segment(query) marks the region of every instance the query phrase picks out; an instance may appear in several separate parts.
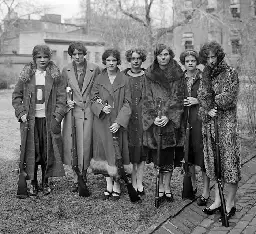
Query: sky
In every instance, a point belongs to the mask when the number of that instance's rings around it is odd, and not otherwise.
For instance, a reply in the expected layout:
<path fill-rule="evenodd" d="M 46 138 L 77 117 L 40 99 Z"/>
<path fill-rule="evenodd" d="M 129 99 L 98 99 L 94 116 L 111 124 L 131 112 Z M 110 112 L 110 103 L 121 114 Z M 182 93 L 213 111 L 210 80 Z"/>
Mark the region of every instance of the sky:
<path fill-rule="evenodd" d="M 47 13 L 60 14 L 62 15 L 62 19 L 67 18 L 75 17 L 79 12 L 79 4 L 80 0 L 37 0 L 40 4 L 49 5 L 50 7 L 50 11 Z"/>

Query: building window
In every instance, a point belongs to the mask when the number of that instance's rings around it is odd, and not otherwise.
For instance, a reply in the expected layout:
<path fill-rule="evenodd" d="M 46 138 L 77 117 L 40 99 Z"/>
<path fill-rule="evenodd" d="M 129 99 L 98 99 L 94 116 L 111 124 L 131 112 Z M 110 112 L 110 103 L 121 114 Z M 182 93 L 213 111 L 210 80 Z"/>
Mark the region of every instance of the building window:
<path fill-rule="evenodd" d="M 240 54 L 241 45 L 240 44 L 240 40 L 238 39 L 231 39 L 232 54 Z"/>
<path fill-rule="evenodd" d="M 230 8 L 231 14 L 233 18 L 240 18 L 240 1 L 238 0 L 231 0 L 230 3 Z"/>
<path fill-rule="evenodd" d="M 190 49 L 194 49 L 194 42 L 193 33 L 187 32 L 188 33 L 184 33 L 182 39 L 182 45 L 184 45 L 185 50 Z"/>
<path fill-rule="evenodd" d="M 55 60 L 56 60 L 57 56 L 57 51 L 56 50 L 52 50 L 52 59 Z"/>
<path fill-rule="evenodd" d="M 217 8 L 217 0 L 208 0 L 207 3 L 206 11 L 209 13 L 210 13 L 216 10 Z"/>
<path fill-rule="evenodd" d="M 68 51 L 64 51 L 63 53 L 63 57 L 64 61 L 67 61 L 68 59 Z"/>
<path fill-rule="evenodd" d="M 100 63 L 100 52 L 95 52 L 95 63 Z"/>
<path fill-rule="evenodd" d="M 256 0 L 252 0 L 253 11 L 253 15 L 256 16 Z"/>

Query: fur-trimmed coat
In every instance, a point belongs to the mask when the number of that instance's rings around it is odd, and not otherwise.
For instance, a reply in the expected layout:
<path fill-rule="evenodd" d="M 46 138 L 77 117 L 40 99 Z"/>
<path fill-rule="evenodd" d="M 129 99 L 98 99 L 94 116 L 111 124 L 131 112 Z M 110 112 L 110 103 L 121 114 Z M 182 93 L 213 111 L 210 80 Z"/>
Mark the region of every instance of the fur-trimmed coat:
<path fill-rule="evenodd" d="M 237 183 L 241 178 L 241 171 L 240 148 L 238 142 L 237 131 L 237 104 L 239 88 L 239 81 L 237 72 L 223 61 L 222 61 L 213 69 L 206 66 L 203 72 L 202 85 L 199 90 L 199 94 L 198 98 L 200 103 L 199 114 L 202 120 L 202 132 L 204 148 L 204 159 L 207 176 L 212 179 L 216 179 L 214 163 L 216 157 L 215 146 L 215 135 L 214 120 L 208 114 L 209 111 L 215 107 L 217 107 L 217 121 L 219 137 L 219 142 L 222 177 L 226 183 Z"/>
<path fill-rule="evenodd" d="M 91 99 L 92 103 L 91 108 L 94 115 L 93 126 L 93 158 L 91 161 L 91 168 L 96 172 L 113 176 L 117 176 L 117 161 L 116 161 L 114 144 L 112 134 L 109 129 L 110 125 L 115 122 L 119 124 L 120 127 L 116 134 L 118 137 L 118 141 L 123 162 L 125 168 L 128 173 L 131 173 L 131 168 L 128 149 L 127 128 L 131 112 L 130 104 L 131 100 L 131 95 L 128 82 L 128 77 L 123 73 L 118 70 L 118 72 L 113 84 L 111 84 L 106 70 L 103 71 L 95 80 L 91 93 Z M 110 114 L 105 114 L 102 110 L 106 101 L 113 107 Z M 102 104 L 98 103 L 97 99 L 102 99 Z"/>
<path fill-rule="evenodd" d="M 184 141 L 181 142 L 182 136 L 177 136 L 180 132 L 181 124 L 181 117 L 183 112 L 183 108 L 184 92 L 185 85 L 183 77 L 183 72 L 181 68 L 175 60 L 171 61 L 168 69 L 165 73 L 161 71 L 156 62 L 148 68 L 145 72 L 146 77 L 144 91 L 144 100 L 142 106 L 142 120 L 144 133 L 143 134 L 143 145 L 151 149 L 157 149 L 158 127 L 153 123 L 158 114 L 158 111 L 161 110 L 163 115 L 167 116 L 169 120 L 166 126 L 162 128 L 162 148 L 173 147 L 183 145 Z M 161 100 L 162 104 L 159 108 L 159 100 Z"/>
<path fill-rule="evenodd" d="M 47 154 L 46 177 L 55 177 L 64 176 L 64 168 L 61 160 L 62 148 L 61 126 L 59 124 L 59 134 L 54 134 L 51 129 L 52 129 L 53 117 L 60 121 L 63 119 L 65 112 L 66 99 L 65 82 L 62 78 L 59 69 L 54 63 L 50 61 L 46 69 L 45 84 L 45 107 L 47 138 Z M 15 114 L 20 124 L 21 140 L 24 136 L 24 129 L 25 125 L 21 120 L 21 116 L 27 113 L 28 125 L 28 131 L 25 149 L 26 149 L 25 154 L 24 169 L 28 176 L 28 179 L 34 180 L 35 158 L 34 126 L 35 124 L 35 79 L 36 65 L 32 62 L 24 66 L 12 95 L 12 104 L 15 110 Z"/>

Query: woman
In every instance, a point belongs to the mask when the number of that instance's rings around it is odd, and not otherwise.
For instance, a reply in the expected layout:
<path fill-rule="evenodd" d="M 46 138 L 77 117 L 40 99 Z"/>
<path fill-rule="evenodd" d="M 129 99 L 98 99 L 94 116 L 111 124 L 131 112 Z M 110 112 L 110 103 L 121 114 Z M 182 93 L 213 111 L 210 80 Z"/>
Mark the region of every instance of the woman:
<path fill-rule="evenodd" d="M 92 157 L 92 129 L 93 115 L 90 108 L 90 100 L 89 96 L 96 76 L 101 72 L 97 65 L 87 62 L 85 57 L 87 50 L 81 42 L 74 42 L 69 45 L 68 52 L 73 62 L 69 64 L 62 70 L 62 75 L 67 82 L 67 87 L 71 88 L 73 95 L 73 102 L 69 94 L 67 98 L 67 112 L 63 124 L 64 153 L 63 158 L 64 165 L 72 165 L 72 159 L 71 155 L 72 145 L 71 109 L 73 108 L 74 118 L 75 116 L 76 134 L 76 142 L 78 158 L 78 167 L 85 177 L 88 168 L 90 164 L 90 160 Z M 72 186 L 72 192 L 78 192 L 78 179 L 76 174 L 73 170 L 73 176 L 74 182 Z"/>
<path fill-rule="evenodd" d="M 154 164 L 160 167 L 159 197 L 163 197 L 165 195 L 168 201 L 173 201 L 173 195 L 171 191 L 170 184 L 175 157 L 175 149 L 178 142 L 177 135 L 176 135 L 180 128 L 180 121 L 183 110 L 184 89 L 183 74 L 182 70 L 175 60 L 173 51 L 165 45 L 159 43 L 154 52 L 154 62 L 145 72 L 146 79 L 145 84 L 145 91 L 142 109 L 142 117 L 144 133 L 143 136 L 143 144 L 146 148 L 149 156 L 152 155 Z M 162 145 L 161 156 L 158 164 L 157 155 L 157 146 L 159 131 L 162 127 Z"/>
<path fill-rule="evenodd" d="M 228 218 L 232 217 L 236 212 L 235 201 L 235 197 L 238 185 L 241 178 L 241 172 L 240 155 L 236 131 L 237 127 L 237 104 L 239 85 L 238 74 L 234 69 L 227 65 L 224 60 L 225 54 L 221 46 L 216 42 L 210 42 L 203 45 L 199 53 L 201 61 L 205 66 L 202 79 L 202 86 L 199 93 L 200 108 L 199 113 L 202 119 L 202 129 L 204 149 L 204 157 L 206 172 L 207 176 L 211 179 L 216 179 L 214 163 L 215 159 L 215 131 L 218 130 L 219 136 L 219 143 L 221 166 L 221 172 L 223 181 L 227 184 L 227 188 L 228 192 L 226 200 L 226 209 L 228 213 Z M 209 207 L 202 210 L 207 214 L 212 214 L 219 210 L 221 205 L 221 202 L 217 182 L 215 185 L 215 199 L 213 204 Z M 214 119 L 216 119 L 218 129 L 214 129 Z"/>
<path fill-rule="evenodd" d="M 142 137 L 143 133 L 141 111 L 142 97 L 142 93 L 145 80 L 144 69 L 141 68 L 142 64 L 146 59 L 146 52 L 143 49 L 137 48 L 126 51 L 125 57 L 130 64 L 132 66 L 123 72 L 129 77 L 129 81 L 131 93 L 131 106 L 132 112 L 128 127 L 128 134 L 129 152 L 131 163 L 133 164 L 132 179 L 132 184 L 135 189 L 140 196 L 145 195 L 145 191 L 142 183 L 143 179 L 144 168 L 146 159 L 146 156 L 143 150 L 143 142 Z"/>
<path fill-rule="evenodd" d="M 127 127 L 131 113 L 130 104 L 131 97 L 128 82 L 128 78 L 119 70 L 118 65 L 120 65 L 120 52 L 114 49 L 107 49 L 102 56 L 102 62 L 106 67 L 100 75 L 96 79 L 91 92 L 91 101 L 92 103 L 91 108 L 94 115 L 93 128 L 93 158 L 91 161 L 91 166 L 94 172 L 106 175 L 106 180 L 107 186 L 104 195 L 104 199 L 107 199 L 111 197 L 115 200 L 120 198 L 120 186 L 118 182 L 117 164 L 121 161 L 126 169 L 130 168 L 128 173 L 131 173 L 131 167 L 129 158 L 127 134 Z M 113 137 L 118 138 L 118 142 L 121 154 L 121 158 L 116 158 Z"/>
<path fill-rule="evenodd" d="M 61 78 L 60 72 L 57 66 L 51 61 L 51 51 L 49 47 L 45 45 L 36 45 L 32 50 L 33 61 L 26 65 L 23 69 L 20 75 L 12 95 L 12 104 L 15 110 L 15 115 L 20 123 L 21 135 L 22 140 L 25 136 L 25 125 L 28 124 L 27 137 L 27 141 L 21 147 L 25 147 L 25 158 L 24 162 L 27 179 L 31 181 L 29 188 L 29 195 L 34 196 L 38 195 L 38 182 L 37 175 L 38 165 L 41 165 L 43 194 L 46 195 L 50 193 L 51 189 L 48 183 L 48 178 L 64 176 L 64 169 L 61 160 L 62 149 L 61 126 L 61 122 L 65 113 L 66 96 L 65 87 L 65 80 Z"/>
<path fill-rule="evenodd" d="M 198 91 L 202 76 L 202 72 L 196 67 L 199 63 L 199 57 L 198 53 L 194 50 L 188 50 L 183 52 L 180 56 L 180 60 L 181 64 L 185 66 L 185 71 L 184 73 L 186 85 L 184 102 L 185 110 L 186 121 L 190 124 L 189 143 L 189 159 L 191 176 L 193 189 L 195 195 L 197 191 L 196 180 L 195 165 L 201 167 L 203 180 L 203 191 L 202 195 L 198 198 L 197 203 L 200 206 L 206 205 L 209 198 L 209 189 L 210 181 L 205 172 L 203 151 L 202 132 L 201 130 L 202 126 L 201 120 L 198 117 L 199 102 L 197 97 L 198 95 Z"/>

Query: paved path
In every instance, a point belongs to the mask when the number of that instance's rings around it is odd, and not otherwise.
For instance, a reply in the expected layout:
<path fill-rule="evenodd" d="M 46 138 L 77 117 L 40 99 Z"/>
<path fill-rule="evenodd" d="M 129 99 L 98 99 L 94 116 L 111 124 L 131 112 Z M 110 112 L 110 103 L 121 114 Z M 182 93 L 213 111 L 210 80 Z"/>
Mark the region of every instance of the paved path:
<path fill-rule="evenodd" d="M 202 212 L 203 207 L 198 207 L 195 200 L 189 204 L 181 209 L 179 213 L 164 222 L 156 228 L 148 233 L 161 234 L 207 234 L 241 234 L 251 234 L 256 233 L 256 158 L 254 157 L 244 164 L 242 168 L 242 179 L 239 184 L 239 188 L 237 194 L 237 202 L 236 206 L 237 210 L 235 216 L 230 219 L 230 227 L 227 228 L 222 226 L 220 222 L 218 221 L 220 214 L 208 216 Z M 214 196 L 214 191 L 212 188 L 211 194 L 211 198 L 215 197 Z M 210 200 L 208 204 L 210 204 L 214 201 Z"/>

